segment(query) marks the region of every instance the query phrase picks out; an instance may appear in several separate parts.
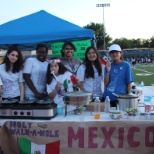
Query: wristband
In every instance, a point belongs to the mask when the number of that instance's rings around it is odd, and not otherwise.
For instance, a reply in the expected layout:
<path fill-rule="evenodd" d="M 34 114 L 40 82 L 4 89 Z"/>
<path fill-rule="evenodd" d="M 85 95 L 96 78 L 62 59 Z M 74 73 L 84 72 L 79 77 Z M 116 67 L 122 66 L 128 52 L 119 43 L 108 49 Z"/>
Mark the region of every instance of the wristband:
<path fill-rule="evenodd" d="M 108 73 L 110 73 L 110 71 L 105 72 Z"/>

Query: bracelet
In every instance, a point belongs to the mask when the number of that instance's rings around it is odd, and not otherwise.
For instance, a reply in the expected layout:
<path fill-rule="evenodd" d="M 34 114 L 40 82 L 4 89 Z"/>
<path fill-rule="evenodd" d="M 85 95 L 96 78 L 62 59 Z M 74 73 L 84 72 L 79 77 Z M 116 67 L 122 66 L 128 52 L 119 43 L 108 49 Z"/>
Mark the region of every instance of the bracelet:
<path fill-rule="evenodd" d="M 108 73 L 110 73 L 110 71 L 105 72 Z"/>

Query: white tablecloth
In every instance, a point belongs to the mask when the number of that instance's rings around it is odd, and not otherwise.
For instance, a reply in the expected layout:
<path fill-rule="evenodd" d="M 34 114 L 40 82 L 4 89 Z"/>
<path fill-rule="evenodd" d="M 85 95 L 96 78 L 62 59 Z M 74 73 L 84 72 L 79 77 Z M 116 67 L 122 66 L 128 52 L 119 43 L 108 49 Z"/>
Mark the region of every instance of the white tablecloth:
<path fill-rule="evenodd" d="M 34 119 L 36 120 L 28 119 L 1 119 L 0 122 L 0 126 L 1 126 L 7 121 L 23 121 L 27 122 L 25 121 L 32 122 L 81 122 L 79 121 L 83 122 L 86 121 L 84 122 L 93 121 L 103 121 L 101 122 L 110 121 L 114 121 L 116 120 L 111 119 L 109 115 L 109 113 L 107 113 L 101 112 L 100 117 L 100 119 L 96 120 L 95 118 L 94 120 L 93 112 L 88 112 L 86 111 L 80 115 L 76 115 L 72 113 L 68 113 L 68 115 L 67 116 L 61 115 L 57 115 L 51 119 L 49 120 L 38 120 Z M 129 117 L 125 115 L 123 115 L 123 118 L 119 120 L 116 121 L 134 121 L 134 122 L 137 121 L 154 121 L 154 116 L 144 116 L 136 115 L 138 116 Z"/>
<path fill-rule="evenodd" d="M 58 115 L 55 117 L 49 120 L 39 120 L 23 119 L 0 119 L 0 126 L 1 126 L 7 121 L 28 121 L 45 122 L 43 121 L 49 122 L 53 122 L 51 121 L 55 122 L 56 121 L 60 122 L 64 122 L 68 121 L 66 122 L 72 121 L 70 122 L 77 121 L 83 121 L 81 122 L 86 121 L 116 121 L 110 118 L 108 113 L 101 112 L 101 116 L 99 120 L 95 120 L 93 116 L 92 117 L 92 112 L 89 112 L 85 111 L 84 113 L 80 115 L 76 115 L 73 113 L 68 113 L 67 117 L 66 115 L 65 117 L 63 112 L 63 115 Z M 150 118 L 146 116 L 137 116 L 129 118 L 127 116 L 123 116 L 123 119 L 120 119 L 120 121 L 149 121 L 153 120 L 154 122 L 154 116 L 151 116 Z M 153 96 L 154 98 L 154 91 L 145 86 L 143 89 L 144 96 Z"/>

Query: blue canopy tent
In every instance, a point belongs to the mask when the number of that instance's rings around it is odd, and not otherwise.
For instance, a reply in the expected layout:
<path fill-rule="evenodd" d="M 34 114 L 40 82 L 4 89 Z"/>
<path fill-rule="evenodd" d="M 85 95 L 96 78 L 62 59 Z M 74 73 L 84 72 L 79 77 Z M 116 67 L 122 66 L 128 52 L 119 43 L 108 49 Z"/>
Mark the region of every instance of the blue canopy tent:
<path fill-rule="evenodd" d="M 18 46 L 21 50 L 31 50 L 35 49 L 37 43 L 45 43 L 48 45 L 52 42 L 58 41 L 71 40 L 77 40 L 88 39 L 95 40 L 94 32 L 90 29 L 86 29 L 71 23 L 67 21 L 57 17 L 43 10 L 40 11 L 17 19 L 16 19 L 0 25 L 0 49 L 7 49 L 10 45 L 14 44 Z"/>

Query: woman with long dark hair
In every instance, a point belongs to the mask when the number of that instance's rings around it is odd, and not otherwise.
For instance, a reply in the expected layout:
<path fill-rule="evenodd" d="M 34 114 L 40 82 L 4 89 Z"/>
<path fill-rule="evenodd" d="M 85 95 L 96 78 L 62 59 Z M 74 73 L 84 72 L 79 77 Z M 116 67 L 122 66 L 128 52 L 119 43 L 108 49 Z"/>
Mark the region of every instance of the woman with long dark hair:
<path fill-rule="evenodd" d="M 83 91 L 84 90 L 90 92 L 91 92 L 96 95 L 94 96 L 99 96 L 101 100 L 101 98 L 103 93 L 104 88 L 103 87 L 104 74 L 103 76 L 104 70 L 104 65 L 101 64 L 99 56 L 97 50 L 92 46 L 91 46 L 87 48 L 85 54 L 85 58 L 83 63 L 79 68 L 77 72 L 77 76 L 79 79 L 81 83 Z"/>
<path fill-rule="evenodd" d="M 63 105 L 64 104 L 63 99 L 60 95 L 61 95 L 67 92 L 72 92 L 74 84 L 72 80 L 72 75 L 77 83 L 78 81 L 78 80 L 65 66 L 61 63 L 60 59 L 51 59 L 49 62 L 47 70 L 46 80 L 47 86 L 47 92 L 49 96 L 50 99 L 53 99 L 56 104 L 59 104 Z"/>
<path fill-rule="evenodd" d="M 24 86 L 23 84 L 24 82 L 22 68 L 23 70 L 23 57 L 21 52 L 18 48 L 14 46 L 10 46 L 7 52 L 5 57 L 4 58 L 3 62 L 0 66 L 0 75 L 2 82 L 2 95 L 1 95 L 3 100 L 10 98 L 18 99 L 19 100 L 23 100 L 24 94 Z"/>

